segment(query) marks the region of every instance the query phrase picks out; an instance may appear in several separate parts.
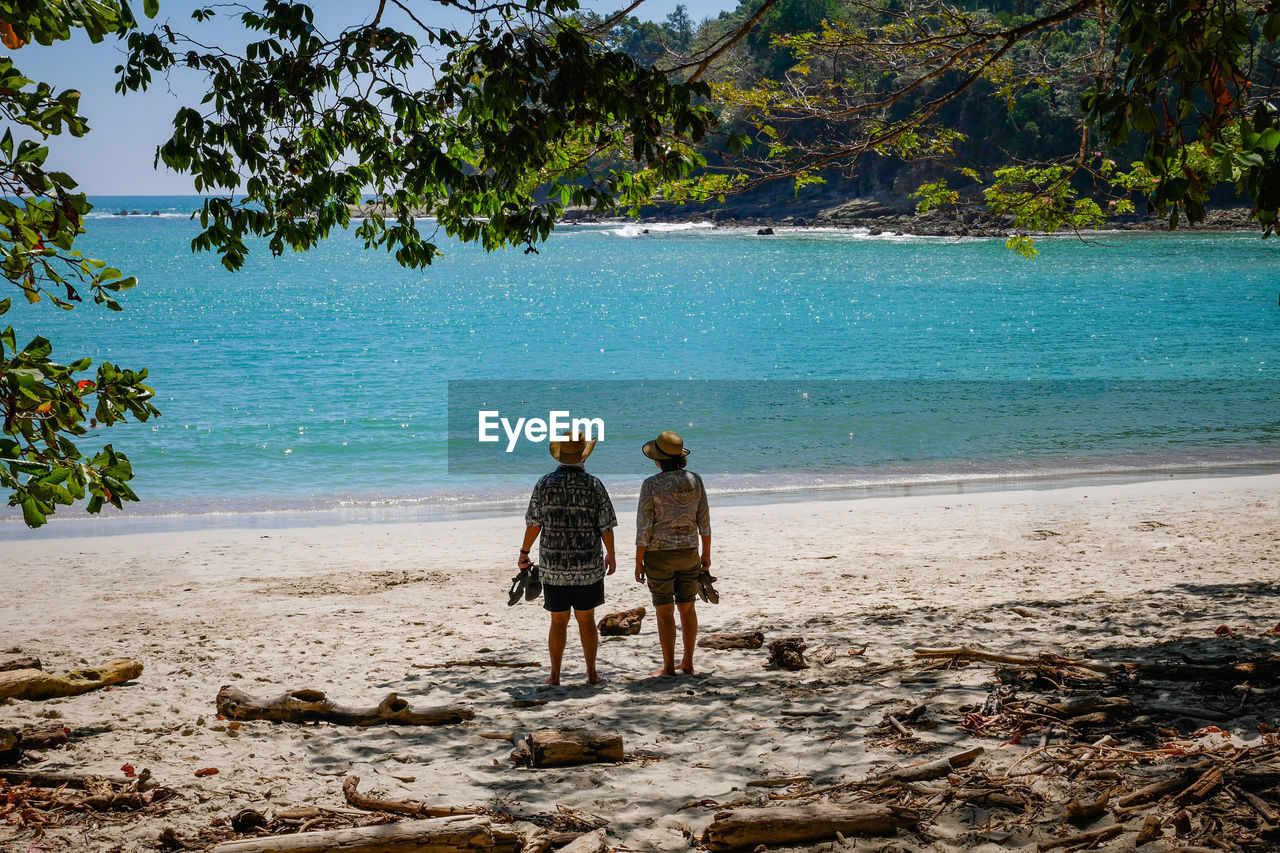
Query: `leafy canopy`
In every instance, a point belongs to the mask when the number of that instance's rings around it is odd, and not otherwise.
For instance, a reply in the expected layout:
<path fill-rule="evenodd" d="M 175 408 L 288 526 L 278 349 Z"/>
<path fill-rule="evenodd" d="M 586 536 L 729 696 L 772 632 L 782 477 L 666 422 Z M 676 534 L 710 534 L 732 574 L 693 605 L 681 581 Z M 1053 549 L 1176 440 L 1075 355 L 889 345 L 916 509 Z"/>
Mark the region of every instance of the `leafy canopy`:
<path fill-rule="evenodd" d="M 13 325 L 0 330 L 0 490 L 8 493 L 8 505 L 21 507 L 25 523 L 35 528 L 57 509 L 85 499 L 88 512 L 138 499 L 127 483 L 133 475 L 129 459 L 110 445 L 86 453 L 74 441 L 92 430 L 132 418 L 143 421 L 157 415 L 145 370 L 128 370 L 103 362 L 92 377 L 76 378 L 91 368 L 90 358 L 79 358 L 64 366 L 52 360 L 52 344 L 40 335 L 20 347 Z M 122 310 L 115 296 L 138 283 L 100 260 L 84 258 L 74 246 L 91 206 L 70 175 L 45 168 L 48 150 L 41 140 L 63 133 L 81 137 L 89 128 L 79 109 L 79 91 L 60 91 L 24 76 L 10 56 L 0 56 L 0 116 L 6 125 L 0 137 L 0 277 L 35 311 L 44 304 L 68 311 L 87 296 L 109 310 Z M 95 43 L 136 26 L 132 13 L 125 3 L 0 2 L 0 40 L 12 52 L 32 43 L 46 46 L 82 30 Z M 13 310 L 13 298 L 0 296 L 0 316 Z"/>
<path fill-rule="evenodd" d="M 470 30 L 424 24 L 411 8 L 394 1 L 380 3 L 370 21 L 325 34 L 307 4 L 267 0 L 260 9 L 241 12 L 239 21 L 254 40 L 239 50 L 202 47 L 198 30 L 220 10 L 197 10 L 189 34 L 168 28 L 129 34 L 127 59 L 119 68 L 119 91 L 146 89 L 158 75 L 180 67 L 202 74 L 208 90 L 200 105 L 178 111 L 171 138 L 158 148 L 159 162 L 194 176 L 198 191 L 239 195 L 206 201 L 194 248 L 218 251 L 229 270 L 243 265 L 250 237 L 265 237 L 271 253 L 307 249 L 352 220 L 352 209 L 371 192 L 378 203 L 354 230 L 368 247 L 389 250 L 405 266 L 424 267 L 440 252 L 433 232 L 424 234 L 417 217 L 427 216 L 451 238 L 481 242 L 488 250 L 516 244 L 530 250 L 547 236 L 566 204 L 604 211 L 646 203 L 664 181 L 685 177 L 705 162 L 689 144 L 698 142 L 715 119 L 694 101 L 709 94 L 704 84 L 677 80 L 618 51 L 601 48 L 600 39 L 614 21 L 587 30 L 573 15 L 575 0 L 479 3 L 436 0 L 430 5 L 468 9 L 475 14 Z M 382 23 L 391 14 L 399 14 L 403 29 Z"/>

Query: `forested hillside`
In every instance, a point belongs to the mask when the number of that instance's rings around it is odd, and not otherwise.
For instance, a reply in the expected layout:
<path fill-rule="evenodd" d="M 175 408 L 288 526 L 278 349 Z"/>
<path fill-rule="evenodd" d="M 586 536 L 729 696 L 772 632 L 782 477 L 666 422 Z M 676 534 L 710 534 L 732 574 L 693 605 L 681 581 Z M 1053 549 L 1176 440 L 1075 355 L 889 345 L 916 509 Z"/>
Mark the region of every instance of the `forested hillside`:
<path fill-rule="evenodd" d="M 919 29 L 923 45 L 943 6 L 922 7 L 895 0 L 876 4 L 837 0 L 780 0 L 729 50 L 719 57 L 707 75 L 719 97 L 720 128 L 701 145 L 711 170 L 724 163 L 726 138 L 741 133 L 758 168 L 745 189 L 694 209 L 748 219 L 810 218 L 820 213 L 830 221 L 859 221 L 871 216 L 914 211 L 920 185 L 941 179 L 966 201 L 976 201 L 995 170 L 1015 164 L 1060 164 L 1104 157 L 1121 170 L 1142 159 L 1145 142 L 1140 133 L 1104 153 L 1095 138 L 1082 135 L 1082 97 L 1101 72 L 1102 60 L 1116 61 L 1099 47 L 1116 36 L 1105 14 L 1071 17 L 1023 44 L 936 112 L 918 139 L 851 156 L 833 156 L 816 168 L 794 169 L 794 152 L 808 150 L 820 161 L 826 151 L 840 152 L 845 125 L 828 117 L 839 111 L 810 106 L 820 100 L 823 87 L 865 76 L 867 89 L 891 91 L 902 79 L 881 67 L 869 72 L 856 63 L 872 33 L 885 32 L 884 18 L 899 16 L 904 23 L 893 33 L 897 44 L 910 39 L 913 16 L 927 20 Z M 646 64 L 678 68 L 684 57 L 698 54 L 744 23 L 760 6 L 759 0 L 743 0 L 735 11 L 698 21 L 684 5 L 660 22 L 625 15 L 609 29 L 608 45 Z M 1020 0 L 969 0 L 954 7 L 969 20 L 1008 29 L 1053 12 L 1056 7 Z M 956 87 L 967 71 L 959 66 L 910 92 L 886 114 L 891 118 L 903 115 Z M 1107 211 L 1112 218 L 1138 220 L 1148 215 L 1142 192 L 1128 194 L 1135 210 L 1126 216 L 1127 204 Z M 1097 169 L 1073 172 L 1069 183 L 1085 196 L 1093 190 Z M 1227 185 L 1210 194 L 1211 207 L 1239 206 L 1239 194 Z M 763 129 L 756 106 L 765 101 L 784 106 Z M 840 62 L 841 41 L 856 44 L 861 52 Z M 1275 72 L 1268 56 L 1255 63 L 1266 75 Z M 609 21 L 613 16 L 584 15 L 587 25 Z M 897 57 L 904 73 L 910 72 L 911 55 Z M 674 215 L 670 207 L 645 213 L 660 217 Z M 1100 27 L 1111 28 L 1104 40 Z"/>

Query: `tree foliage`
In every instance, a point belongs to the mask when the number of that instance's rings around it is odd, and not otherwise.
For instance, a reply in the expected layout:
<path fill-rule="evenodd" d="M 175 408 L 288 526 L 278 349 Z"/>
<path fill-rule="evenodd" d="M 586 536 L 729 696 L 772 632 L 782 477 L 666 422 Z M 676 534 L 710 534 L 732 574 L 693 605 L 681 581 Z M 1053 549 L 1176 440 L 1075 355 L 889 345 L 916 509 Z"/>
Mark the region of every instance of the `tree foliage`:
<path fill-rule="evenodd" d="M 159 162 L 193 176 L 200 192 L 237 193 L 238 199 L 214 198 L 205 203 L 195 248 L 216 250 L 230 270 L 243 264 L 250 236 L 265 237 L 271 253 L 306 249 L 351 221 L 351 209 L 372 191 L 380 205 L 354 229 L 368 247 L 387 249 L 405 266 L 424 267 L 439 251 L 434 235 L 421 232 L 418 217 L 427 216 L 450 237 L 494 248 L 516 244 L 531 249 L 546 236 L 568 203 L 603 211 L 645 203 L 663 182 L 685 177 L 705 162 L 693 148 L 715 119 L 696 99 L 709 93 L 704 84 L 679 81 L 599 42 L 612 20 L 592 31 L 568 14 L 578 8 L 574 0 L 490 3 L 435 1 L 475 12 L 474 26 L 467 31 L 426 24 L 398 0 L 380 3 L 370 21 L 325 34 L 306 4 L 266 0 L 260 10 L 243 11 L 238 21 L 254 38 L 242 50 L 200 47 L 199 27 L 218 11 L 198 10 L 187 34 L 170 29 L 130 34 L 128 59 L 119 67 L 121 91 L 146 89 L 156 75 L 181 66 L 202 74 L 208 90 L 200 105 L 183 108 L 175 117 L 172 137 L 158 149 Z M 383 25 L 384 15 L 402 13 L 404 29 Z"/>
<path fill-rule="evenodd" d="M 133 477 L 129 459 L 110 445 L 86 453 L 74 441 L 92 430 L 130 419 L 145 420 L 157 415 L 145 370 L 128 370 L 103 362 L 89 378 L 90 358 L 78 358 L 66 366 L 52 361 L 52 344 L 38 335 L 19 348 L 17 332 L 9 325 L 0 334 L 0 487 L 30 526 L 40 526 L 55 509 L 84 499 L 89 512 L 138 499 L 127 483 Z M 0 276 L 29 304 L 70 310 L 87 297 L 109 310 L 122 310 L 115 296 L 138 283 L 100 260 L 85 258 L 74 246 L 91 206 L 70 175 L 45 168 L 49 149 L 40 140 L 62 133 L 81 137 L 89 128 L 79 109 L 79 91 L 60 91 L 24 76 L 10 56 L 0 56 L 0 112 L 6 125 L 0 140 Z M 0 3 L 0 38 L 11 52 L 33 43 L 45 46 L 83 31 L 94 43 L 124 32 L 136 24 L 129 7 L 122 3 L 5 3 Z M 13 309 L 13 297 L 0 298 L 0 316 Z"/>

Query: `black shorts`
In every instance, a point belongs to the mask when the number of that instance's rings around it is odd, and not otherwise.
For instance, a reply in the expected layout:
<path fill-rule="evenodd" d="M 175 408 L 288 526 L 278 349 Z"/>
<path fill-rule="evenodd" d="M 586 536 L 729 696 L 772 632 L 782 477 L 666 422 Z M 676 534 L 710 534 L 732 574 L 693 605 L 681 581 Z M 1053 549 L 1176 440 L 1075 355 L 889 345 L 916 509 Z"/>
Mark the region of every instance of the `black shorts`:
<path fill-rule="evenodd" d="M 543 605 L 545 610 L 555 613 L 571 610 L 586 611 L 591 610 L 603 604 L 605 600 L 603 579 L 592 584 L 584 585 L 561 585 L 543 584 Z"/>

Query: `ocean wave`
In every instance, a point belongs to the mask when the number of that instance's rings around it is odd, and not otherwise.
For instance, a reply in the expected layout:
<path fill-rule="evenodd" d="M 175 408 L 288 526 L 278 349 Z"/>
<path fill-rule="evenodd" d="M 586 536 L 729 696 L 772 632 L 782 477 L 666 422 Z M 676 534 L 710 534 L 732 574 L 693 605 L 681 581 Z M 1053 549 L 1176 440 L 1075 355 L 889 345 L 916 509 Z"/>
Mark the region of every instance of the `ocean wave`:
<path fill-rule="evenodd" d="M 716 228 L 715 224 L 710 222 L 698 222 L 694 223 L 646 223 L 628 224 L 621 227 L 604 229 L 608 233 L 618 237 L 632 238 L 651 233 L 656 234 L 698 232 L 696 231 L 710 231 Z"/>

